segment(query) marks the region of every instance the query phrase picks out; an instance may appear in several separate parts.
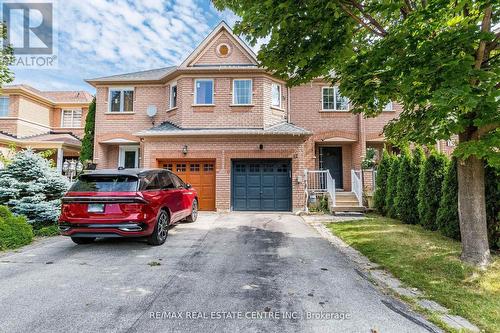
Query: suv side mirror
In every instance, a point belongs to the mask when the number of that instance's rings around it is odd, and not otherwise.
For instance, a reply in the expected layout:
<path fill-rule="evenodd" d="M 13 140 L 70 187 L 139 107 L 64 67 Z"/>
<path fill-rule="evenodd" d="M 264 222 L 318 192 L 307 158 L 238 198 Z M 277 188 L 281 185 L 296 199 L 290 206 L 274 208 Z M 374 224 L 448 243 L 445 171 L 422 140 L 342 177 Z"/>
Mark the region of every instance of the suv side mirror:
<path fill-rule="evenodd" d="M 192 185 L 190 184 L 186 184 L 185 188 L 186 186 L 186 189 L 188 189 L 192 188 Z"/>

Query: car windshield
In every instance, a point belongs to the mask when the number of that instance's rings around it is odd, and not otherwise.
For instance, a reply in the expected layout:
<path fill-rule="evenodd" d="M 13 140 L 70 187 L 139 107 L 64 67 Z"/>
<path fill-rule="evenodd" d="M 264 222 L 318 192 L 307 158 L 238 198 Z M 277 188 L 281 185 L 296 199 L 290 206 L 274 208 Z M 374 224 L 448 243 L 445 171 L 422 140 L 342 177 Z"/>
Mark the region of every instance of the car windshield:
<path fill-rule="evenodd" d="M 99 176 L 85 175 L 80 177 L 78 181 L 70 187 L 70 192 L 134 192 L 137 190 L 138 182 L 138 178 L 134 176 L 121 175 L 113 176 Z"/>

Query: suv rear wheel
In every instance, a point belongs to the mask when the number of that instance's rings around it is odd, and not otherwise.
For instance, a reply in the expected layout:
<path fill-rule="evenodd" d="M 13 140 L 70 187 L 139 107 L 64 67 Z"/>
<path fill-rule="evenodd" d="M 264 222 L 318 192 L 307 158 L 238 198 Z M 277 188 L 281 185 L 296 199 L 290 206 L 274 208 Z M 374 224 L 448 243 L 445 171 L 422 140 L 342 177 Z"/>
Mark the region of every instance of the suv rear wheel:
<path fill-rule="evenodd" d="M 95 241 L 95 237 L 71 237 L 72 241 L 77 244 L 89 244 L 94 242 Z"/>
<path fill-rule="evenodd" d="M 153 232 L 147 239 L 148 244 L 156 246 L 161 245 L 165 242 L 168 235 L 169 227 L 169 216 L 167 212 L 163 210 L 164 211 L 161 211 L 156 224 Z"/>
<path fill-rule="evenodd" d="M 189 215 L 186 219 L 187 222 L 195 222 L 197 218 L 198 214 L 198 203 L 197 199 L 194 199 L 192 205 L 192 211 L 191 215 Z"/>

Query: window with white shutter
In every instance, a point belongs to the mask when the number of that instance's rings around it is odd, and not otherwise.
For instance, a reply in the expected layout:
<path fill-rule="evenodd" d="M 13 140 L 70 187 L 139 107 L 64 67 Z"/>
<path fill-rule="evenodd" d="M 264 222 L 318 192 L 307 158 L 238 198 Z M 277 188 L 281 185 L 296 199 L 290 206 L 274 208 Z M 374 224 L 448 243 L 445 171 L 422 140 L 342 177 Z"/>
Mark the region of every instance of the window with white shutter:
<path fill-rule="evenodd" d="M 81 127 L 82 119 L 82 110 L 63 110 L 62 113 L 61 127 L 66 128 L 77 128 Z"/>

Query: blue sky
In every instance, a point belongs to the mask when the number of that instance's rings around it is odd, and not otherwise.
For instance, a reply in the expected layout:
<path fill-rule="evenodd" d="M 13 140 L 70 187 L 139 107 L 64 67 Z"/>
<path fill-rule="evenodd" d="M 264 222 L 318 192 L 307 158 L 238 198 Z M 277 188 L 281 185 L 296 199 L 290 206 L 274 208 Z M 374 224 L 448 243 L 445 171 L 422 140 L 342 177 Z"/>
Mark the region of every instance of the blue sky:
<path fill-rule="evenodd" d="M 57 19 L 59 64 L 57 69 L 15 69 L 15 84 L 25 83 L 42 90 L 86 90 L 94 94 L 94 89 L 86 83 L 83 79 L 162 67 L 179 64 L 221 20 L 225 20 L 231 27 L 238 18 L 229 11 L 220 12 L 215 9 L 209 0 L 144 0 L 140 1 L 120 0 L 59 0 L 56 6 Z"/>

